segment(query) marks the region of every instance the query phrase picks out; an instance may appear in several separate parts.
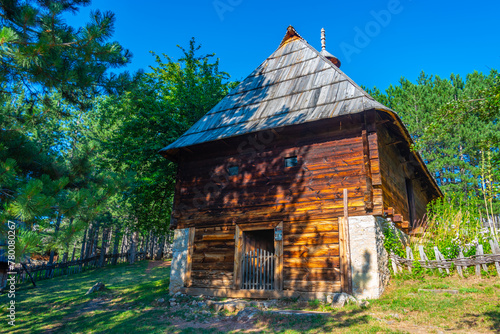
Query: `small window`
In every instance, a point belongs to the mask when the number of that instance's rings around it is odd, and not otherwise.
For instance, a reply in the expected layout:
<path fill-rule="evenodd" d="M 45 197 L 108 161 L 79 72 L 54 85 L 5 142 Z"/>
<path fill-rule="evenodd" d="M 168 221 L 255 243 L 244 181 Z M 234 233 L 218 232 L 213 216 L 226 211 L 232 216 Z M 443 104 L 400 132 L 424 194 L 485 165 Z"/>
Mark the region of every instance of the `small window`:
<path fill-rule="evenodd" d="M 285 167 L 293 167 L 298 165 L 297 156 L 292 156 L 294 157 L 289 157 L 285 158 Z"/>
<path fill-rule="evenodd" d="M 231 166 L 228 168 L 228 172 L 229 176 L 233 176 L 238 175 L 239 169 L 239 167 L 237 166 Z"/>

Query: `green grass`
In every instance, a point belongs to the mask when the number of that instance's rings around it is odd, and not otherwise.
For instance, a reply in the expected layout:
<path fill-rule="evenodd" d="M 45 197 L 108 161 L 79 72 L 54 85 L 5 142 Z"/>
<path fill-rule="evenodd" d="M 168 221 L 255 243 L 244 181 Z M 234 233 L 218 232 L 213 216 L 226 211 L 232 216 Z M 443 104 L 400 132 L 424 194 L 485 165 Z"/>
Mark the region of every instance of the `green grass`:
<path fill-rule="evenodd" d="M 341 309 L 333 309 L 316 300 L 308 302 L 289 299 L 283 309 L 305 309 L 328 312 L 329 316 L 315 316 L 306 318 L 298 316 L 284 316 L 262 313 L 247 323 L 242 323 L 226 312 L 215 314 L 189 305 L 197 298 L 191 297 L 177 298 L 181 306 L 169 307 L 168 300 L 169 268 L 157 267 L 146 273 L 148 262 L 144 261 L 131 265 L 126 264 L 89 271 L 81 274 L 39 282 L 35 290 L 27 284 L 18 287 L 16 299 L 16 327 L 7 326 L 6 315 L 7 295 L 0 295 L 0 333 L 231 333 L 251 329 L 253 333 L 281 333 L 285 334 L 312 333 L 400 333 L 413 332 L 417 329 L 424 332 L 500 332 L 500 285 L 497 278 L 470 279 L 430 277 L 420 280 L 393 279 L 382 299 L 370 301 L 369 307 L 360 307 L 354 304 L 350 304 Z M 86 297 L 85 292 L 98 281 L 102 281 L 109 289 Z M 422 289 L 454 289 L 459 291 L 457 295 L 448 294 L 418 293 Z M 165 303 L 158 303 L 158 298 L 165 298 Z"/>

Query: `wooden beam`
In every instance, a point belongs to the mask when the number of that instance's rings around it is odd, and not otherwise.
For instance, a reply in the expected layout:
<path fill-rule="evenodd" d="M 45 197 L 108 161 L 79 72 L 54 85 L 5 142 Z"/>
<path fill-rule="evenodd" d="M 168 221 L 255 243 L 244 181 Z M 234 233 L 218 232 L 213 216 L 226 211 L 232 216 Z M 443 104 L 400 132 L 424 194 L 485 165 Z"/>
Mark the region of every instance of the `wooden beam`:
<path fill-rule="evenodd" d="M 350 294 L 352 291 L 352 278 L 351 271 L 350 248 L 349 242 L 348 221 L 348 193 L 346 188 L 343 192 L 344 198 L 344 217 L 338 217 L 339 227 L 339 246 L 340 260 L 341 282 L 342 291 Z"/>
<path fill-rule="evenodd" d="M 239 290 L 241 285 L 241 266 L 243 254 L 243 232 L 237 224 L 235 230 L 235 250 L 234 261 L 233 284 L 233 290 Z"/>
<path fill-rule="evenodd" d="M 384 210 L 384 214 L 387 216 L 393 216 L 394 214 L 394 209 L 392 207 L 388 207 L 388 208 Z"/>
<path fill-rule="evenodd" d="M 224 288 L 181 288 L 180 292 L 188 295 L 197 296 L 201 295 L 208 296 L 232 298 L 241 298 L 264 299 L 294 298 L 299 298 L 305 300 L 312 300 L 317 299 L 324 300 L 325 294 L 335 292 L 341 292 L 341 286 L 334 286 L 333 291 L 303 292 L 292 290 L 277 291 L 275 290 L 235 290 Z"/>
<path fill-rule="evenodd" d="M 196 228 L 192 227 L 190 229 L 189 227 L 188 238 L 187 259 L 186 271 L 185 282 L 185 286 L 190 286 L 192 282 L 191 276 L 192 268 L 192 262 L 193 256 L 192 258 L 194 248 L 193 245 L 194 245 L 195 229 Z"/>
<path fill-rule="evenodd" d="M 275 280 L 275 290 L 278 291 L 283 291 L 283 280 L 284 282 L 283 275 L 283 239 L 281 240 L 277 240 L 275 239 L 274 241 L 276 261 Z M 283 222 L 280 222 L 277 227 L 277 228 L 281 228 L 282 232 L 283 230 Z"/>
<path fill-rule="evenodd" d="M 403 222 L 403 216 L 400 214 L 394 214 L 392 218 L 392 221 L 396 223 L 399 222 Z"/>
<path fill-rule="evenodd" d="M 367 130 L 362 130 L 363 152 L 364 170 L 366 186 L 366 190 L 364 195 L 365 209 L 368 211 L 372 211 L 374 206 L 373 201 L 373 190 L 372 177 L 370 159 L 370 151 L 368 139 Z"/>

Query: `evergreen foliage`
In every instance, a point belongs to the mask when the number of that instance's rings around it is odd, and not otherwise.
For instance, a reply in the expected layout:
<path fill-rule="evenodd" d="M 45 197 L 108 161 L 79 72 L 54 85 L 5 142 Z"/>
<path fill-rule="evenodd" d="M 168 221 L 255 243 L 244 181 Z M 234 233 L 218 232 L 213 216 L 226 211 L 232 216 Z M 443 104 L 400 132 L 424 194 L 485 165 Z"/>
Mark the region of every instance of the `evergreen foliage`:
<path fill-rule="evenodd" d="M 500 74 L 493 69 L 488 75 L 476 72 L 467 75 L 465 80 L 457 75 L 451 75 L 449 79 L 443 79 L 437 76 L 427 75 L 422 72 L 415 84 L 404 78 L 400 80 L 399 85 L 391 86 L 383 93 L 376 89 L 368 90 L 374 98 L 397 112 L 407 127 L 415 143 L 415 149 L 422 155 L 429 169 L 443 190 L 448 193 L 460 193 L 466 196 L 472 191 L 479 196 L 484 196 L 483 182 L 488 185 L 490 192 L 488 196 L 494 203 L 494 211 L 498 214 L 499 191 L 494 192 L 492 188 L 497 187 L 500 180 Z M 486 154 L 488 163 L 484 164 Z"/>

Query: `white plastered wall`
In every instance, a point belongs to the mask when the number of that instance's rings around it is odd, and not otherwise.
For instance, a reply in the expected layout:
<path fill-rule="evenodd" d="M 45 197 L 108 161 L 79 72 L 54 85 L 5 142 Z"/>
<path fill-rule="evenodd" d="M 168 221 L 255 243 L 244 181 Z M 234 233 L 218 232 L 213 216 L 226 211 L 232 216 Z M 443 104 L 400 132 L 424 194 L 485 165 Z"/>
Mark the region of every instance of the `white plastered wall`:
<path fill-rule="evenodd" d="M 352 285 L 353 295 L 359 299 L 370 299 L 379 298 L 382 294 L 389 279 L 390 275 L 388 267 L 388 255 L 384 247 L 384 237 L 383 233 L 384 227 L 382 221 L 374 216 L 359 216 L 348 218 L 351 263 Z"/>
<path fill-rule="evenodd" d="M 189 228 L 182 229 L 176 229 L 174 232 L 174 239 L 172 247 L 172 256 L 171 269 L 169 291 L 170 294 L 174 294 L 179 291 L 184 285 L 185 280 L 186 276 L 187 266 L 188 251 L 189 235 Z"/>

